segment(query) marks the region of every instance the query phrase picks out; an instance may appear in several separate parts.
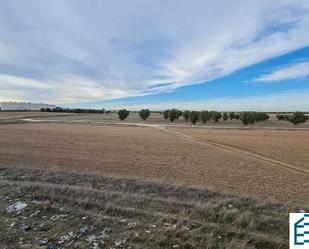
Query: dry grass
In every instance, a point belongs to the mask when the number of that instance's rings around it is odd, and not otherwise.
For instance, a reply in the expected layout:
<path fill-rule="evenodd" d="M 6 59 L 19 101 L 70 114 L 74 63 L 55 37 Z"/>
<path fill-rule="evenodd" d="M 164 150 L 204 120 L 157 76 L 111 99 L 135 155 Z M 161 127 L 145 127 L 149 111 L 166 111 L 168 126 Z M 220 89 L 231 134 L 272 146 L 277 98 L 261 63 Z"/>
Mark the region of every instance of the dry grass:
<path fill-rule="evenodd" d="M 176 245 L 181 248 L 287 248 L 288 228 L 288 212 L 293 211 L 287 207 L 277 204 L 258 202 L 249 198 L 244 198 L 193 188 L 175 187 L 170 185 L 144 182 L 132 180 L 59 172 L 12 168 L 0 168 L 0 180 L 1 198 L 3 198 L 16 189 L 15 198 L 30 200 L 40 200 L 46 197 L 51 200 L 53 208 L 43 215 L 49 217 L 61 207 L 68 212 L 72 219 L 57 225 L 54 229 L 59 229 L 54 238 L 50 235 L 52 241 L 67 229 L 70 231 L 83 225 L 78 217 L 89 216 L 89 222 L 93 222 L 98 226 L 112 226 L 112 231 L 110 238 L 105 242 L 105 246 L 112 246 L 113 241 L 117 238 L 126 238 L 128 246 L 132 248 L 172 248 Z M 36 236 L 45 236 L 44 232 L 34 232 L 24 239 L 33 244 Z M 13 232 L 8 242 L 13 246 L 17 242 Z M 0 245 L 8 228 L 0 231 Z M 125 225 L 130 221 L 136 224 L 133 229 Z M 35 210 L 26 210 L 29 214 Z M 41 221 L 32 221 L 36 224 Z M 122 224 L 123 219 L 126 223 Z"/>

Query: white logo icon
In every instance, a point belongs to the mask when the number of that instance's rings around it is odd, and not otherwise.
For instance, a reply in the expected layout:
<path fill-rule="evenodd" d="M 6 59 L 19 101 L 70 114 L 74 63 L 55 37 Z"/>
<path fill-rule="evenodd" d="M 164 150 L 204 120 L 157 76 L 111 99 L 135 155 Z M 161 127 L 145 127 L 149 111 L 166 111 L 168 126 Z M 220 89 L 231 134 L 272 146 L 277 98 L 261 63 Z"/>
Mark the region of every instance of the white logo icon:
<path fill-rule="evenodd" d="M 309 248 L 309 213 L 290 213 L 290 226 L 289 224 L 290 232 L 290 249 L 304 249 Z"/>

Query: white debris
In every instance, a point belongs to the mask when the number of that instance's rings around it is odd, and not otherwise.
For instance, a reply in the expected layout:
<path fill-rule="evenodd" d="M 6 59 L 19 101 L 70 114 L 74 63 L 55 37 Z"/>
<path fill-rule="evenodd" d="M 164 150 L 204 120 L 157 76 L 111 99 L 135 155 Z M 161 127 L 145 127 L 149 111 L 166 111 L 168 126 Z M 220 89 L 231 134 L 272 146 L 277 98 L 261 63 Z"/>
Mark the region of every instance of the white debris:
<path fill-rule="evenodd" d="M 136 227 L 137 223 L 135 222 L 129 222 L 128 225 L 128 227 L 132 228 Z"/>
<path fill-rule="evenodd" d="M 97 240 L 97 237 L 95 235 L 91 235 L 89 236 L 85 239 L 86 241 L 91 243 Z"/>
<path fill-rule="evenodd" d="M 93 243 L 93 245 L 92 249 L 100 249 L 99 244 L 97 243 Z"/>
<path fill-rule="evenodd" d="M 6 208 L 6 211 L 9 213 L 14 213 L 18 212 L 27 207 L 27 204 L 22 202 L 16 202 L 16 203 Z"/>

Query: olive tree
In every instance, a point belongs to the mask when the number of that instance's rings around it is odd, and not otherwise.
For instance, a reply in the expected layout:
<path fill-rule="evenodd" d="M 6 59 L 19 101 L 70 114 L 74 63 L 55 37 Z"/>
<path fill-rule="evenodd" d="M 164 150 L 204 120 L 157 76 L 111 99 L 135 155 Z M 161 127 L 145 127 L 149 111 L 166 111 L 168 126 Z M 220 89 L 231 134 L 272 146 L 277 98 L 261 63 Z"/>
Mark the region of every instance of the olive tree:
<path fill-rule="evenodd" d="M 217 122 L 222 118 L 222 114 L 219 112 L 215 111 L 211 111 L 210 114 L 211 119 L 215 121 L 213 122 Z"/>
<path fill-rule="evenodd" d="M 229 115 L 229 119 L 231 120 L 236 119 L 236 115 L 235 112 L 230 112 Z"/>
<path fill-rule="evenodd" d="M 125 109 L 122 109 L 118 111 L 118 115 L 120 120 L 122 121 L 126 119 L 129 115 L 129 111 Z"/>
<path fill-rule="evenodd" d="M 179 119 L 179 118 L 182 114 L 182 112 L 180 110 L 176 109 L 171 109 L 170 111 L 169 109 L 168 116 L 169 120 L 172 122 L 177 119 Z"/>
<path fill-rule="evenodd" d="M 150 116 L 150 112 L 149 109 L 143 109 L 139 112 L 139 116 L 144 120 L 145 120 Z"/>
<path fill-rule="evenodd" d="M 302 112 L 296 112 L 290 117 L 289 117 L 288 121 L 295 125 L 306 122 L 308 120 L 308 116 L 304 115 L 306 114 Z"/>
<path fill-rule="evenodd" d="M 210 120 L 210 113 L 207 111 L 201 111 L 199 114 L 199 119 L 202 123 L 206 124 L 205 123 Z"/>
<path fill-rule="evenodd" d="M 191 123 L 194 125 L 195 125 L 198 120 L 199 122 L 199 118 L 200 114 L 198 111 L 193 111 L 191 112 L 190 113 L 189 118 Z"/>
<path fill-rule="evenodd" d="M 184 111 L 182 115 L 186 122 L 188 122 L 190 114 L 190 111 L 186 111 L 188 110 Z"/>
<path fill-rule="evenodd" d="M 166 121 L 168 119 L 169 111 L 170 110 L 165 110 L 163 113 L 163 117 Z"/>

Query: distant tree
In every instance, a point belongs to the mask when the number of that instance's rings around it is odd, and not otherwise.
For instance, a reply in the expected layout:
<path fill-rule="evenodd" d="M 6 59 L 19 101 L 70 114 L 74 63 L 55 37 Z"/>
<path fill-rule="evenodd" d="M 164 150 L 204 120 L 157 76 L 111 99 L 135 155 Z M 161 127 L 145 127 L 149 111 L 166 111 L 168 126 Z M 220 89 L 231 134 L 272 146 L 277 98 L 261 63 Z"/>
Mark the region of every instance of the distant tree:
<path fill-rule="evenodd" d="M 145 120 L 150 116 L 150 112 L 149 109 L 143 109 L 139 112 L 139 116 L 144 120 Z"/>
<path fill-rule="evenodd" d="M 229 115 L 229 119 L 231 120 L 236 119 L 236 115 L 235 112 L 230 112 Z"/>
<path fill-rule="evenodd" d="M 120 120 L 122 121 L 126 119 L 129 115 L 129 111 L 126 110 L 126 109 L 122 109 L 118 111 L 118 115 Z"/>
<path fill-rule="evenodd" d="M 255 116 L 256 122 L 260 122 L 265 121 L 269 119 L 269 115 L 267 113 L 261 112 L 255 112 Z"/>
<path fill-rule="evenodd" d="M 269 115 L 263 112 L 244 112 L 240 114 L 240 119 L 245 126 L 249 125 L 247 124 L 251 124 L 253 125 L 255 123 L 265 121 L 269 119 Z"/>
<path fill-rule="evenodd" d="M 40 110 L 41 112 L 45 112 L 46 111 L 45 108 L 41 108 Z"/>
<path fill-rule="evenodd" d="M 289 117 L 288 121 L 295 125 L 299 125 L 298 124 L 306 122 L 308 120 L 308 116 L 304 115 L 306 114 L 302 112 L 296 112 L 290 117 Z"/>
<path fill-rule="evenodd" d="M 254 124 L 255 122 L 255 118 L 252 112 L 244 112 L 240 114 L 240 118 L 239 118 L 246 127 L 249 124 Z"/>
<path fill-rule="evenodd" d="M 165 110 L 163 113 L 163 116 L 165 120 L 167 120 L 169 116 L 169 110 Z"/>
<path fill-rule="evenodd" d="M 190 114 L 190 111 L 186 111 L 188 110 L 184 111 L 182 115 L 186 122 L 188 122 Z"/>
<path fill-rule="evenodd" d="M 168 116 L 169 120 L 172 122 L 177 119 L 182 115 L 182 112 L 180 110 L 176 109 L 171 109 L 170 111 L 169 109 Z"/>
<path fill-rule="evenodd" d="M 216 111 L 212 111 L 211 114 L 211 118 L 215 121 L 213 122 L 217 122 L 222 118 L 222 114 L 221 113 Z"/>
<path fill-rule="evenodd" d="M 277 114 L 276 117 L 279 121 L 289 121 L 289 115 Z"/>
<path fill-rule="evenodd" d="M 229 113 L 225 112 L 223 114 L 223 119 L 224 121 L 228 120 L 228 114 Z"/>
<path fill-rule="evenodd" d="M 197 121 L 199 121 L 200 112 L 196 111 L 191 111 L 193 112 L 190 112 L 189 118 L 191 123 L 194 125 L 195 125 Z"/>
<path fill-rule="evenodd" d="M 210 120 L 210 113 L 207 111 L 201 111 L 199 114 L 199 120 L 204 124 Z"/>

